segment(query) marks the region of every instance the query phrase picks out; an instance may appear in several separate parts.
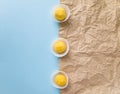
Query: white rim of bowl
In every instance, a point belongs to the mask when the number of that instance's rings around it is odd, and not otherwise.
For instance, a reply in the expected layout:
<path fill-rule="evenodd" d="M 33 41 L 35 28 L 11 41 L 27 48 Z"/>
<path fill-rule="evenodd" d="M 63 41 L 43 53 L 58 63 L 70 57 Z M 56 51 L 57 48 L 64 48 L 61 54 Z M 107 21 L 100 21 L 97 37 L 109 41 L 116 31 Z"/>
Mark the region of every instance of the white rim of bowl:
<path fill-rule="evenodd" d="M 70 10 L 68 6 L 64 4 L 59 4 L 57 5 L 53 8 L 52 15 L 55 21 L 60 23 L 64 22 L 68 20 L 70 16 Z M 62 7 L 66 10 L 67 16 L 63 21 L 58 21 L 60 20 L 55 19 L 54 14 L 54 10 L 58 7 Z"/>
<path fill-rule="evenodd" d="M 68 85 L 68 75 L 63 71 L 58 71 L 54 72 L 51 76 L 51 81 L 53 86 L 60 89 L 65 89 Z M 61 87 L 55 84 L 54 79 L 54 77 L 58 74 L 63 74 L 66 78 L 67 82 L 65 86 Z"/>
<path fill-rule="evenodd" d="M 69 51 L 70 47 L 69 48 L 69 44 L 67 40 L 63 38 L 57 38 L 57 39 L 53 41 L 51 46 L 51 50 L 54 55 L 58 57 L 63 57 L 67 55 Z M 61 54 L 56 53 L 53 48 L 54 43 L 58 41 L 59 40 L 60 40 L 64 42 L 65 42 L 66 46 L 67 46 L 67 48 L 65 52 Z"/>

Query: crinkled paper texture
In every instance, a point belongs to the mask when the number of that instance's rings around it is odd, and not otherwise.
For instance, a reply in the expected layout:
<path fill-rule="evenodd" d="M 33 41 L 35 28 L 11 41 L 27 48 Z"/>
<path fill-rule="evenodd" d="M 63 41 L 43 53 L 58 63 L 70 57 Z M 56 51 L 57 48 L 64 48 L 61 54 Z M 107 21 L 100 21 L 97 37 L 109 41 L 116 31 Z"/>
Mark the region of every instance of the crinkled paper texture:
<path fill-rule="evenodd" d="M 66 89 L 62 90 L 61 89 L 61 94 L 120 94 L 120 0 L 61 0 L 60 2 L 69 6 L 71 13 L 70 19 L 66 22 L 60 24 L 59 35 L 59 36 L 67 39 L 70 45 L 70 51 L 67 56 L 64 57 L 59 59 L 59 66 L 60 70 L 64 71 L 68 74 L 69 78 L 69 85 Z"/>

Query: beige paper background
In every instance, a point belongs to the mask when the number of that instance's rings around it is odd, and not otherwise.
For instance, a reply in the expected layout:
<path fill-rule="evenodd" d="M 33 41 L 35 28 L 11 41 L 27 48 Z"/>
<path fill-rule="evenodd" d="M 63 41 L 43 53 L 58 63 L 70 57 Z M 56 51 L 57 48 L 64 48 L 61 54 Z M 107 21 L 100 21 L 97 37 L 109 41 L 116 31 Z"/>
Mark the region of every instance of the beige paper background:
<path fill-rule="evenodd" d="M 59 66 L 60 70 L 64 71 L 68 74 L 69 78 L 69 85 L 67 89 L 61 90 L 61 94 L 120 94 L 120 7 L 120 0 L 61 0 L 60 2 L 64 4 L 68 5 L 71 11 L 71 15 L 69 20 L 67 22 L 60 24 L 59 35 L 59 36 L 67 39 L 70 45 L 70 51 L 68 55 L 63 58 L 59 59 Z"/>

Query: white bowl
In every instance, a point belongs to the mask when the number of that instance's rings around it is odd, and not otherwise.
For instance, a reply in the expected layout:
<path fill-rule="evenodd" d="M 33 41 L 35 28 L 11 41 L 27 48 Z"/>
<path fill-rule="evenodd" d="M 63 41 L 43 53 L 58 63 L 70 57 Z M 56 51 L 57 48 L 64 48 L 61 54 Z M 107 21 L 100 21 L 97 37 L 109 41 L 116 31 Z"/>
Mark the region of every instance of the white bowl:
<path fill-rule="evenodd" d="M 69 50 L 70 49 L 69 44 L 67 40 L 63 38 L 59 38 L 54 41 L 53 42 L 51 46 L 51 50 L 54 55 L 58 57 L 63 57 L 68 54 Z M 67 47 L 66 51 L 64 53 L 60 54 L 56 53 L 53 48 L 54 43 L 58 41 L 59 40 L 60 40 L 64 42 L 65 42 L 65 43 Z"/>
<path fill-rule="evenodd" d="M 70 10 L 68 6 L 63 4 L 58 4 L 60 5 L 56 5 L 53 9 L 52 11 L 52 15 L 54 19 L 54 20 L 60 23 L 67 21 L 70 16 Z M 67 17 L 62 21 L 57 20 L 54 16 L 54 12 L 57 7 L 60 7 L 64 8 L 67 14 Z"/>
<path fill-rule="evenodd" d="M 65 72 L 61 71 L 58 71 L 54 72 L 51 76 L 51 81 L 53 86 L 60 89 L 65 89 L 68 85 L 68 76 Z M 63 74 L 66 78 L 67 82 L 65 86 L 61 87 L 55 84 L 54 79 L 57 74 Z"/>

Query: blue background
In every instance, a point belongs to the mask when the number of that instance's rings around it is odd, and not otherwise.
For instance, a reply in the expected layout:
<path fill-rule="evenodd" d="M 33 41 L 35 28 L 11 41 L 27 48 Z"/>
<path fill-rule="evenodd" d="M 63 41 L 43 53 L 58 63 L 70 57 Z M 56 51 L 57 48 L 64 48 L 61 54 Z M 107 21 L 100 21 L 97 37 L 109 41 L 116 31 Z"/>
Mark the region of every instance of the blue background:
<path fill-rule="evenodd" d="M 59 1 L 57 0 L 0 0 L 0 94 L 59 94 L 59 90 L 57 89 L 52 86 L 50 80 L 51 73 L 58 69 L 58 62 L 57 58 L 52 55 L 50 49 L 51 42 L 56 38 L 58 37 L 58 27 L 57 23 L 55 23 L 51 17 L 51 16 L 50 12 L 53 6 L 59 3 Z"/>

